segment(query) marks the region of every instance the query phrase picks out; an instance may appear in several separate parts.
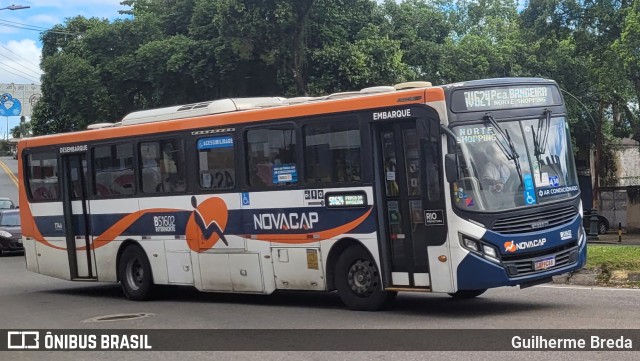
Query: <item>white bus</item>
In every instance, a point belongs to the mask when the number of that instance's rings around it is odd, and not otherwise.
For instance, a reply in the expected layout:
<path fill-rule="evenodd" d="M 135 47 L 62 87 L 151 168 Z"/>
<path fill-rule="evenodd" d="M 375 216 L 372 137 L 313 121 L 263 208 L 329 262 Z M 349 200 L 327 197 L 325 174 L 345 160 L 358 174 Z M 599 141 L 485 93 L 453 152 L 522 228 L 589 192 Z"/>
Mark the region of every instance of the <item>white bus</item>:
<path fill-rule="evenodd" d="M 519 285 L 525 287 L 550 281 L 551 276 L 581 268 L 587 259 L 578 185 L 564 103 L 555 81 L 531 78 L 509 78 L 480 80 L 441 86 L 415 82 L 313 98 L 256 98 L 228 99 L 136 112 L 113 124 L 99 124 L 85 131 L 23 139 L 19 145 L 20 208 L 27 268 L 34 272 L 69 280 L 120 282 L 128 299 L 148 300 L 155 285 L 191 285 L 202 291 L 270 294 L 278 289 L 336 291 L 347 308 L 372 311 L 389 304 L 398 291 L 444 292 L 459 298 L 477 297 L 488 288 Z"/>

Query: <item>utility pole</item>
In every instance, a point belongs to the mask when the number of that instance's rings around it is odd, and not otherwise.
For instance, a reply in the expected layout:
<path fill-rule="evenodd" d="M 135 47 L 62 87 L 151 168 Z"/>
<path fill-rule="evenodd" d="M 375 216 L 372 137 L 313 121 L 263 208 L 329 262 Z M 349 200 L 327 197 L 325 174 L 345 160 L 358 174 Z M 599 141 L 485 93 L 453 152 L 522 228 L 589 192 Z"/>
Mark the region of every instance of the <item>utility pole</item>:
<path fill-rule="evenodd" d="M 593 209 L 599 209 L 599 192 L 600 184 L 599 175 L 601 166 L 602 156 L 602 146 L 603 141 L 602 126 L 604 115 L 604 103 L 601 99 L 599 103 L 598 116 L 598 121 L 596 125 L 595 144 L 594 178 L 593 191 Z"/>
<path fill-rule="evenodd" d="M 25 121 L 26 119 L 24 115 L 23 114 L 20 118 L 20 138 L 24 138 L 25 130 Z"/>

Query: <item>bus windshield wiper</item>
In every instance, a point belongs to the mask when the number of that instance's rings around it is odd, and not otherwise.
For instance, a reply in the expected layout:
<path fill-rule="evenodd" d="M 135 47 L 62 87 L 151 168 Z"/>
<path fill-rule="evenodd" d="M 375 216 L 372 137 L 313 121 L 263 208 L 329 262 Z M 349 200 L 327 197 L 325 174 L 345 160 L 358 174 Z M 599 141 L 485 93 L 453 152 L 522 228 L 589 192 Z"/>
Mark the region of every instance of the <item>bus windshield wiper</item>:
<path fill-rule="evenodd" d="M 544 114 L 544 118 L 540 118 L 538 122 L 537 132 L 532 129 L 533 136 L 534 150 L 534 154 L 539 163 L 540 161 L 540 156 L 546 153 L 547 143 L 550 130 L 551 111 L 549 109 L 545 109 Z"/>
<path fill-rule="evenodd" d="M 519 177 L 520 185 L 523 185 L 523 180 L 519 157 L 512 139 L 509 134 L 508 130 L 503 130 L 495 120 L 491 113 L 485 113 L 485 120 L 492 124 L 497 134 L 501 137 L 496 137 L 495 141 L 507 159 L 513 161 L 517 172 Z M 497 138 L 501 138 L 500 140 Z"/>

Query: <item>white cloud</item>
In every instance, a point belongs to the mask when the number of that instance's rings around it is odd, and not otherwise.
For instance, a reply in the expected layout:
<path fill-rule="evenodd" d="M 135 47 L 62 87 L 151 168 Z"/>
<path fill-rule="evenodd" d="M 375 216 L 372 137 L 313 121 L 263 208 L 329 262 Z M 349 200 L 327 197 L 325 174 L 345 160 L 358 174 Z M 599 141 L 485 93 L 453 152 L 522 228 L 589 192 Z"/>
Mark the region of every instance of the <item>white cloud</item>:
<path fill-rule="evenodd" d="M 31 39 L 15 40 L 0 43 L 0 83 L 17 83 L 21 84 L 40 83 L 40 76 L 42 72 L 39 67 L 40 58 L 42 49 L 37 46 L 35 41 Z"/>

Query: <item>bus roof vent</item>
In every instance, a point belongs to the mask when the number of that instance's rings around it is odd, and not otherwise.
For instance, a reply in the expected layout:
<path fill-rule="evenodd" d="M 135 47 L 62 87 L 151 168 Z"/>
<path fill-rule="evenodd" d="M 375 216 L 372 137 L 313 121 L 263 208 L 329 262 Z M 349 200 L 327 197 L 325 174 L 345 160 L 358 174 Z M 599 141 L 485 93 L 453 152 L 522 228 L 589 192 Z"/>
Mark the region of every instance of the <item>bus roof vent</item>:
<path fill-rule="evenodd" d="M 396 88 L 392 86 L 374 86 L 376 87 L 371 87 L 365 88 L 360 91 L 360 93 L 367 94 L 371 94 L 388 92 L 392 92 L 396 90 Z"/>
<path fill-rule="evenodd" d="M 287 104 L 291 105 L 304 103 L 314 101 L 321 100 L 321 98 L 317 97 L 295 97 L 293 98 L 289 98 L 284 101 L 285 104 Z"/>
<path fill-rule="evenodd" d="M 285 105 L 284 101 L 287 98 L 275 97 L 257 97 L 255 98 L 237 98 L 231 99 L 235 104 L 238 110 L 245 110 L 261 108 L 270 107 L 280 106 Z"/>
<path fill-rule="evenodd" d="M 235 98 L 223 99 L 205 102 L 161 108 L 133 112 L 125 116 L 118 125 L 130 125 L 170 120 L 230 112 L 282 105 L 285 98 L 275 97 L 257 97 L 255 98 Z"/>
<path fill-rule="evenodd" d="M 327 100 L 340 99 L 355 97 L 366 95 L 358 91 L 353 91 L 349 92 L 344 92 L 334 93 L 320 98 L 323 100 Z"/>
<path fill-rule="evenodd" d="M 421 81 L 412 81 L 410 82 L 406 82 L 397 84 L 394 86 L 395 90 L 399 90 L 415 88 L 431 87 L 432 83 L 431 82 Z"/>
<path fill-rule="evenodd" d="M 104 128 L 113 127 L 116 125 L 113 123 L 95 123 L 87 126 L 88 131 L 89 130 L 94 129 L 99 129 Z"/>

